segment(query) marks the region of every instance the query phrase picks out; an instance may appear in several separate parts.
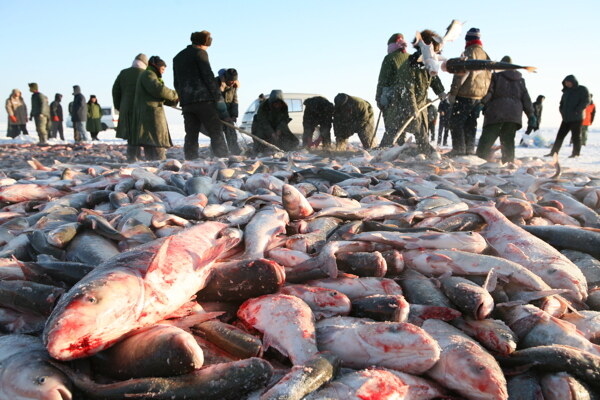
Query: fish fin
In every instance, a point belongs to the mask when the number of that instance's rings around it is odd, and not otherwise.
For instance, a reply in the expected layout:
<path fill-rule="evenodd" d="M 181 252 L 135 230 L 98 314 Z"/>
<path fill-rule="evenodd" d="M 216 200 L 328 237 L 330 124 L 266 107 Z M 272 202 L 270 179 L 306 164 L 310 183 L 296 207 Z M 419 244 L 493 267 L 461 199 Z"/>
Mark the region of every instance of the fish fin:
<path fill-rule="evenodd" d="M 484 282 L 482 286 L 486 291 L 490 292 L 490 293 L 494 291 L 497 285 L 498 281 L 498 274 L 496 273 L 494 268 L 492 268 L 488 273 Z"/>
<path fill-rule="evenodd" d="M 519 248 L 512 243 L 507 244 L 507 248 L 508 252 L 513 253 L 517 255 L 521 258 L 525 260 L 529 260 L 529 257 Z"/>
<path fill-rule="evenodd" d="M 171 241 L 173 240 L 173 236 L 169 236 L 165 240 L 160 246 L 156 252 L 146 272 L 146 275 L 158 269 L 163 263 L 167 256 L 167 252 Z"/>
<path fill-rule="evenodd" d="M 452 260 L 452 258 L 446 255 L 437 253 L 434 253 L 427 256 L 427 261 L 430 262 L 451 262 Z"/>

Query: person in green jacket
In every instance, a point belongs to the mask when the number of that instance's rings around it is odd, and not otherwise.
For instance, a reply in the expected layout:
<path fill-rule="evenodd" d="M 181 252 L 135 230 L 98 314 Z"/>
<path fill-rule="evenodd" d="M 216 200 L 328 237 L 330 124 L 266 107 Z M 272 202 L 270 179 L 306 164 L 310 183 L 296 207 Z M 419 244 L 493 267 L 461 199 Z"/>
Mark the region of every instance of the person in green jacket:
<path fill-rule="evenodd" d="M 98 104 L 96 95 L 90 95 L 87 105 L 87 114 L 86 129 L 91 135 L 92 141 L 98 141 L 98 133 L 102 130 L 101 121 L 102 113 L 101 106 Z"/>
<path fill-rule="evenodd" d="M 116 131 L 116 137 L 127 140 L 128 141 L 127 152 L 127 161 L 134 162 L 141 158 L 141 151 L 140 147 L 131 145 L 130 140 L 134 127 L 132 123 L 133 119 L 133 106 L 138 78 L 148 66 L 148 59 L 145 54 L 141 53 L 134 58 L 131 67 L 121 70 L 114 83 L 112 90 L 113 104 L 115 109 L 119 111 L 119 122 Z"/>
<path fill-rule="evenodd" d="M 402 33 L 395 33 L 389 38 L 387 51 L 388 53 L 383 59 L 378 80 L 375 99 L 377 106 L 382 112 L 385 128 L 384 138 L 392 138 L 400 128 L 402 124 L 404 113 L 400 106 L 400 86 L 398 81 L 400 69 L 408 59 L 409 55 L 406 51 L 407 44 Z"/>
<path fill-rule="evenodd" d="M 138 77 L 133 108 L 133 124 L 134 128 L 131 138 L 131 144 L 135 146 L 142 146 L 147 160 L 162 160 L 166 158 L 166 149 L 173 146 L 164 112 L 163 103 L 174 107 L 179 102 L 176 90 L 167 88 L 163 81 L 162 76 L 166 68 L 166 63 L 158 56 L 152 56 L 149 60 L 148 68 Z"/>
<path fill-rule="evenodd" d="M 374 125 L 374 116 L 372 108 L 369 102 L 358 97 L 348 95 L 344 93 L 339 93 L 334 99 L 334 116 L 333 120 L 334 132 L 336 139 L 336 150 L 346 150 L 348 139 L 356 132 L 364 148 L 368 150 L 373 147 L 375 138 Z"/>
<path fill-rule="evenodd" d="M 48 137 L 48 127 L 50 116 L 50 110 L 47 97 L 38 90 L 38 83 L 29 83 L 30 92 L 32 92 L 32 97 L 31 101 L 32 103 L 30 116 L 32 121 L 34 120 L 39 139 L 38 145 L 46 145 Z"/>

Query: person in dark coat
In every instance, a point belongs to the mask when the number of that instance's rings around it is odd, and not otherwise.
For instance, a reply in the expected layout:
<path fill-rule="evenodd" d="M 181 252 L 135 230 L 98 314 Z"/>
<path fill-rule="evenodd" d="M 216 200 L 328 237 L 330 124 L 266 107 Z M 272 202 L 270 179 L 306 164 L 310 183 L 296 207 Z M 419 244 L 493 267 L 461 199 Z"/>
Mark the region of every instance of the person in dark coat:
<path fill-rule="evenodd" d="M 369 102 L 358 97 L 348 95 L 344 93 L 339 93 L 334 99 L 334 118 L 333 123 L 336 140 L 336 150 L 345 150 L 347 147 L 348 139 L 355 133 L 357 133 L 362 144 L 365 149 L 371 149 L 374 145 L 375 138 L 374 125 L 374 116 L 372 108 Z"/>
<path fill-rule="evenodd" d="M 214 74 L 210 65 L 207 50 L 212 43 L 212 37 L 209 31 L 192 32 L 190 39 L 192 43 L 176 55 L 173 60 L 174 76 L 174 85 L 179 97 L 183 115 L 186 134 L 184 144 L 184 155 L 186 160 L 196 159 L 199 155 L 198 137 L 203 125 L 211 140 L 211 150 L 216 157 L 224 157 L 228 155 L 228 149 L 221 122 L 221 118 L 227 118 L 227 107 L 217 85 L 215 83 Z"/>
<path fill-rule="evenodd" d="M 435 141 L 435 137 L 436 125 L 438 118 L 438 113 L 437 108 L 434 104 L 430 104 L 427 108 L 428 122 L 428 128 L 431 139 L 429 140 L 434 141 Z M 427 99 L 428 102 L 431 102 L 431 99 Z"/>
<path fill-rule="evenodd" d="M 521 128 L 523 111 L 530 120 L 533 115 L 533 107 L 522 74 L 516 70 L 506 70 L 492 75 L 487 94 L 480 101 L 485 111 L 483 129 L 476 153 L 479 157 L 487 160 L 491 158 L 493 144 L 499 136 L 502 149 L 502 162 L 514 162 L 515 146 L 514 142 L 516 131 Z M 513 63 L 509 56 L 504 56 L 500 62 Z"/>
<path fill-rule="evenodd" d="M 440 101 L 438 108 L 439 122 L 438 137 L 437 142 L 438 146 L 442 145 L 447 147 L 448 143 L 449 120 L 450 116 L 450 105 L 447 99 L 443 99 L 445 100 Z"/>
<path fill-rule="evenodd" d="M 238 74 L 237 70 L 233 68 L 220 70 L 218 75 L 215 79 L 227 108 L 227 113 L 228 117 L 224 120 L 231 124 L 235 124 L 239 115 L 239 108 L 237 92 L 239 85 Z M 229 126 L 223 125 L 223 129 L 230 154 L 241 155 L 241 150 L 238 143 L 237 133 L 235 129 Z"/>
<path fill-rule="evenodd" d="M 316 96 L 304 100 L 303 131 L 302 143 L 303 147 L 309 147 L 318 146 L 321 140 L 325 148 L 331 147 L 331 131 L 334 105 L 324 97 L 320 96 Z M 319 130 L 319 139 L 313 142 L 313 133 L 318 126 Z"/>
<path fill-rule="evenodd" d="M 283 94 L 281 90 L 272 90 L 268 99 L 261 103 L 254 118 L 251 130 L 252 134 L 276 146 L 285 151 L 290 151 L 296 149 L 299 144 L 299 140 L 291 131 L 288 125 L 291 120 L 288 111 L 288 107 L 283 98 Z M 254 151 L 257 153 L 272 151 L 258 141 L 254 141 Z"/>
<path fill-rule="evenodd" d="M 34 120 L 39 139 L 39 145 L 43 145 L 47 144 L 48 134 L 48 128 L 50 117 L 50 111 L 47 97 L 38 90 L 38 83 L 29 83 L 30 92 L 32 92 L 31 105 L 32 103 L 30 116 L 32 121 Z"/>
<path fill-rule="evenodd" d="M 60 139 L 64 141 L 63 120 L 63 111 L 61 103 L 62 98 L 62 94 L 56 92 L 55 99 L 50 105 L 51 128 L 49 136 L 51 138 L 56 138 L 58 133 L 60 135 Z"/>
<path fill-rule="evenodd" d="M 134 131 L 133 120 L 133 106 L 137 81 L 139 77 L 148 66 L 148 57 L 144 54 L 140 52 L 134 59 L 131 67 L 121 70 L 114 83 L 112 90 L 113 104 L 115 109 L 119 111 L 119 120 L 116 132 L 116 137 L 127 140 L 128 141 L 127 150 L 127 161 L 134 162 L 141 158 L 141 150 L 139 146 L 134 146 L 130 143 L 130 139 Z"/>
<path fill-rule="evenodd" d="M 166 69 L 166 63 L 158 56 L 152 56 L 149 60 L 149 64 L 146 70 L 139 76 L 136 88 L 133 109 L 133 123 L 134 129 L 131 141 L 132 145 L 143 147 L 146 160 L 162 160 L 166 158 L 166 148 L 173 147 L 164 110 L 163 104 L 174 106 L 179 102 L 176 90 L 167 88 L 162 79 L 162 75 Z"/>
<path fill-rule="evenodd" d="M 10 96 L 6 100 L 5 106 L 8 116 L 8 137 L 15 138 L 21 133 L 25 135 L 29 135 L 26 126 L 28 116 L 27 107 L 23 99 L 21 91 L 18 89 L 13 89 Z"/>
<path fill-rule="evenodd" d="M 84 96 L 81 92 L 80 86 L 74 84 L 73 91 L 74 99 L 72 103 L 72 107 L 70 108 L 71 116 L 73 124 L 74 132 L 74 138 L 75 142 L 90 141 L 90 138 L 85 128 L 85 123 L 87 119 L 87 106 L 86 101 Z"/>
<path fill-rule="evenodd" d="M 98 134 L 102 129 L 101 123 L 102 113 L 101 106 L 98 104 L 96 95 L 91 95 L 89 100 L 87 104 L 87 112 L 86 131 L 90 132 L 92 141 L 98 141 Z"/>
<path fill-rule="evenodd" d="M 580 85 L 574 75 L 568 75 L 562 82 L 563 90 L 563 94 L 561 98 L 559 109 L 562 117 L 562 121 L 560 126 L 553 146 L 549 154 L 545 155 L 550 157 L 558 153 L 567 134 L 571 132 L 573 143 L 572 153 L 569 158 L 579 157 L 581 148 L 581 128 L 584 117 L 584 113 L 586 108 L 590 102 L 589 92 L 585 86 Z"/>

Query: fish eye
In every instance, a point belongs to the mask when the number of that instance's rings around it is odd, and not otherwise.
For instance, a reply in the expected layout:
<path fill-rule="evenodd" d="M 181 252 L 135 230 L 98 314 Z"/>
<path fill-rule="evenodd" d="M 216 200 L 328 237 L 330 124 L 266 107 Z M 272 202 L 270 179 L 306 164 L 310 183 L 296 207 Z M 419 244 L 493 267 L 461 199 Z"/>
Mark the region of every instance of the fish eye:
<path fill-rule="evenodd" d="M 37 378 L 36 381 L 37 384 L 42 385 L 46 383 L 47 377 L 43 376 L 41 376 Z"/>
<path fill-rule="evenodd" d="M 89 303 L 93 304 L 97 303 L 97 299 L 95 297 L 91 296 L 86 296 L 85 301 L 87 301 Z"/>

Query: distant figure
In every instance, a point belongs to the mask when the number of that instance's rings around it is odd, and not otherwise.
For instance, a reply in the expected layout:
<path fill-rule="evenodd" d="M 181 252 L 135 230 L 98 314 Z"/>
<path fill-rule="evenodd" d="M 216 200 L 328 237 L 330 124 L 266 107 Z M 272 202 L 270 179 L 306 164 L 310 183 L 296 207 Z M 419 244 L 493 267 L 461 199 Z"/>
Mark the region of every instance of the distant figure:
<path fill-rule="evenodd" d="M 382 145 L 392 145 L 391 141 L 405 121 L 407 112 L 401 106 L 401 87 L 399 81 L 404 75 L 399 74 L 399 70 L 401 69 L 408 59 L 409 55 L 406 50 L 407 44 L 402 33 L 395 33 L 388 39 L 387 46 L 387 53 L 382 62 L 379 75 L 375 98 L 377 106 L 380 109 L 383 116 L 385 131 L 382 141 Z"/>
<path fill-rule="evenodd" d="M 61 103 L 62 98 L 62 94 L 56 92 L 55 99 L 50 105 L 51 127 L 49 137 L 52 138 L 57 138 L 57 134 L 60 134 L 60 139 L 64 141 L 63 120 L 63 111 Z"/>
<path fill-rule="evenodd" d="M 184 156 L 186 160 L 191 160 L 199 157 L 199 150 L 198 137 L 202 127 L 207 131 L 211 141 L 211 149 L 214 156 L 219 157 L 226 157 L 228 153 L 228 148 L 223 132 L 221 120 L 227 117 L 227 107 L 217 85 L 215 83 L 214 74 L 210 65 L 207 50 L 212 43 L 212 37 L 209 31 L 204 30 L 199 32 L 192 32 L 190 39 L 192 44 L 187 46 L 173 58 L 174 84 L 180 99 L 185 127 Z"/>
<path fill-rule="evenodd" d="M 563 94 L 561 98 L 559 109 L 562 117 L 562 121 L 556 136 L 554 144 L 549 154 L 545 155 L 550 157 L 558 153 L 567 134 L 571 132 L 573 143 L 572 153 L 569 158 L 579 157 L 581 149 L 581 129 L 585 111 L 586 108 L 590 102 L 590 96 L 586 87 L 579 84 L 574 75 L 568 75 L 562 82 L 563 90 Z"/>
<path fill-rule="evenodd" d="M 532 132 L 538 130 L 541 122 L 541 118 L 543 109 L 543 103 L 546 97 L 542 95 L 538 95 L 537 99 L 533 104 L 533 114 L 528 123 L 528 126 L 525 134 L 528 135 Z"/>
<path fill-rule="evenodd" d="M 28 117 L 27 107 L 23 99 L 21 91 L 18 89 L 13 89 L 10 96 L 6 101 L 5 106 L 8 116 L 8 130 L 7 135 L 12 138 L 16 138 L 21 133 L 28 136 L 28 132 L 26 128 Z"/>
<path fill-rule="evenodd" d="M 585 116 L 582 125 L 582 145 L 586 146 L 587 140 L 587 134 L 589 126 L 593 123 L 595 116 L 596 108 L 592 99 L 594 95 L 590 94 L 590 104 L 586 107 L 585 112 Z"/>
<path fill-rule="evenodd" d="M 146 160 L 166 160 L 166 148 L 173 147 L 164 110 L 163 103 L 174 107 L 179 102 L 176 90 L 167 88 L 163 81 L 162 76 L 166 69 L 166 63 L 158 56 L 153 56 L 148 60 L 149 64 L 147 68 L 139 77 L 136 87 L 133 110 L 133 123 L 134 129 L 131 140 L 131 145 L 143 147 Z"/>
<path fill-rule="evenodd" d="M 85 128 L 85 123 L 87 119 L 87 108 L 86 101 L 84 96 L 81 92 L 81 89 L 79 85 L 73 85 L 73 91 L 74 99 L 72 103 L 72 107 L 70 108 L 71 116 L 73 124 L 74 132 L 74 138 L 75 142 L 90 141 L 90 138 Z"/>
<path fill-rule="evenodd" d="M 262 102 L 259 107 L 254 119 L 251 130 L 254 135 L 276 146 L 285 151 L 290 151 L 296 149 L 299 144 L 299 140 L 291 131 L 288 125 L 291 120 L 288 111 L 288 107 L 283 98 L 283 94 L 281 90 L 272 90 L 268 99 Z M 258 153 L 271 151 L 268 147 L 258 141 L 254 141 L 254 151 Z"/>
<path fill-rule="evenodd" d="M 533 115 L 533 107 L 522 74 L 516 70 L 506 70 L 492 75 L 487 94 L 480 100 L 485 110 L 482 134 L 477 147 L 477 156 L 490 161 L 492 147 L 499 136 L 502 148 L 502 162 L 514 162 L 515 146 L 514 142 L 516 131 L 521 128 L 523 111 L 530 120 Z M 512 63 L 510 56 L 504 56 L 500 62 Z"/>
<path fill-rule="evenodd" d="M 86 131 L 90 132 L 92 141 L 98 141 L 98 133 L 102 130 L 101 121 L 102 113 L 101 106 L 98 104 L 96 95 L 91 95 L 89 100 L 87 104 L 87 114 Z"/>
<path fill-rule="evenodd" d="M 29 83 L 29 88 L 32 93 L 31 106 L 31 120 L 34 120 L 39 139 L 38 145 L 46 145 L 48 137 L 48 128 L 50 117 L 50 111 L 47 96 L 38 91 L 38 83 Z"/>
<path fill-rule="evenodd" d="M 336 141 L 336 150 L 346 150 L 348 139 L 356 132 L 362 144 L 365 149 L 370 149 L 375 145 L 374 116 L 372 108 L 369 102 L 358 97 L 348 95 L 344 93 L 339 93 L 334 99 L 334 118 L 333 122 Z"/>
<path fill-rule="evenodd" d="M 437 106 L 436 108 L 435 104 L 432 104 L 427 107 L 428 127 L 429 133 L 431 138 L 430 140 L 435 142 L 436 122 L 437 124 L 438 115 Z M 432 100 L 428 99 L 427 99 L 428 104 Z"/>
<path fill-rule="evenodd" d="M 324 148 L 331 148 L 331 135 L 332 121 L 334 109 L 334 105 L 324 97 L 320 96 L 316 96 L 304 100 L 303 131 L 302 143 L 303 147 L 316 147 L 322 142 Z M 320 137 L 313 142 L 313 132 L 318 128 Z"/>
<path fill-rule="evenodd" d="M 446 155 L 450 156 L 457 156 L 471 154 L 475 154 L 475 142 L 477 127 L 477 121 L 480 111 L 479 102 L 482 97 L 486 95 L 491 80 L 491 71 L 475 71 L 464 74 L 454 74 L 449 95 L 449 101 L 452 107 L 452 113 L 450 117 L 450 127 L 452 139 L 452 151 Z M 476 28 L 470 28 L 465 37 L 466 46 L 463 56 L 468 59 L 491 60 L 484 50 L 481 40 L 480 30 Z"/>
<path fill-rule="evenodd" d="M 439 122 L 438 137 L 437 142 L 438 146 L 440 145 L 447 146 L 448 144 L 449 118 L 450 120 L 450 105 L 447 99 L 443 99 L 445 100 L 440 101 L 438 108 Z"/>
<path fill-rule="evenodd" d="M 127 140 L 128 141 L 127 150 L 127 159 L 130 163 L 141 159 L 141 148 L 138 146 L 133 146 L 130 140 L 134 131 L 133 120 L 133 106 L 135 95 L 135 91 L 138 78 L 148 66 L 148 57 L 144 54 L 140 52 L 134 59 L 131 67 L 121 70 L 114 83 L 112 90 L 113 104 L 115 109 L 119 111 L 119 120 L 116 132 L 116 137 Z"/>
<path fill-rule="evenodd" d="M 227 112 L 228 116 L 224 121 L 235 124 L 239 115 L 239 107 L 237 94 L 237 90 L 240 84 L 238 78 L 237 70 L 233 68 L 220 70 L 218 75 L 216 78 L 216 82 L 227 107 Z M 229 126 L 223 125 L 223 129 L 229 150 L 230 153 L 237 155 L 241 154 L 241 150 L 238 143 L 237 133 L 235 129 Z"/>

